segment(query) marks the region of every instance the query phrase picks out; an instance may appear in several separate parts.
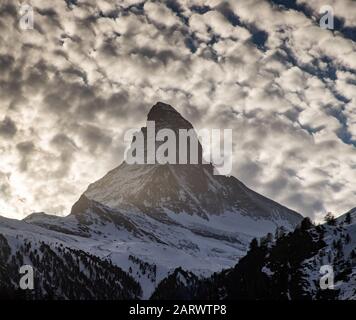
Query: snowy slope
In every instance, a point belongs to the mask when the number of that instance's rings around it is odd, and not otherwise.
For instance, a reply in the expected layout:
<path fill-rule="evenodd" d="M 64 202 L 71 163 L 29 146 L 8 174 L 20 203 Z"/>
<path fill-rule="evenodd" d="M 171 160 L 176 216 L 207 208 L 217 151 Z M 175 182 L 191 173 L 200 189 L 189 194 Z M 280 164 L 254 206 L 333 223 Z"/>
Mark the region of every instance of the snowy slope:
<path fill-rule="evenodd" d="M 334 224 L 326 223 L 316 228 L 311 228 L 308 232 L 312 237 L 315 243 L 321 243 L 320 247 L 309 257 L 295 266 L 294 272 L 299 274 L 300 295 L 314 299 L 328 299 L 351 300 L 356 300 L 356 208 L 337 218 Z M 320 280 L 322 276 L 321 269 L 322 266 L 328 266 L 332 267 L 334 274 L 334 290 L 322 290 L 320 287 Z M 276 276 L 271 271 L 271 265 L 267 262 L 264 267 L 264 273 L 272 278 Z M 308 249 L 304 242 L 299 245 L 305 246 L 305 254 L 308 255 Z M 345 218 L 350 215 L 350 222 Z"/>
<path fill-rule="evenodd" d="M 165 212 L 167 219 L 160 221 L 144 214 L 131 211 L 118 211 L 90 200 L 82 196 L 80 206 L 81 213 L 75 212 L 64 218 L 47 217 L 36 214 L 27 218 L 25 222 L 51 230 L 47 240 L 63 238 L 67 245 L 89 252 L 103 258 L 107 258 L 131 275 L 141 283 L 144 294 L 143 298 L 148 298 L 157 284 L 171 271 L 180 266 L 197 274 L 207 276 L 214 272 L 233 266 L 246 252 L 248 244 L 253 237 L 259 237 L 274 231 L 277 224 L 290 228 L 289 224 L 283 219 L 273 221 L 261 218 L 254 219 L 246 215 L 235 212 L 227 212 L 219 216 L 211 216 L 208 221 L 200 216 L 183 213 L 177 214 L 169 210 Z M 134 263 L 130 256 L 134 257 L 140 260 L 142 264 L 146 263 L 156 268 L 156 275 L 143 274 L 139 267 L 141 263 Z M 46 230 L 39 228 L 33 238 L 42 233 L 46 234 Z M 16 226 L 17 232 L 26 225 Z"/>
<path fill-rule="evenodd" d="M 318 300 L 322 299 L 333 300 L 356 300 L 356 208 L 348 213 L 329 223 L 317 226 L 313 225 L 308 219 L 304 219 L 301 223 L 293 232 L 275 235 L 268 240 L 266 236 L 253 244 L 246 255 L 234 267 L 215 274 L 211 278 L 201 279 L 187 270 L 176 269 L 166 278 L 159 283 L 152 297 L 157 299 L 221 299 L 254 300 Z M 328 288 L 321 288 L 320 283 L 321 279 L 325 274 L 320 271 L 323 266 L 331 267 L 334 275 L 333 279 L 334 287 Z"/>
<path fill-rule="evenodd" d="M 290 286 L 297 286 L 302 283 L 301 279 L 294 271 L 295 265 L 299 265 L 299 262 L 310 256 L 313 251 L 319 248 L 317 244 L 310 246 L 313 240 L 305 234 L 297 232 L 292 236 L 294 232 L 290 234 L 284 234 L 282 239 L 276 247 L 273 244 L 273 239 L 268 241 L 262 240 L 254 244 L 248 252 L 234 267 L 215 274 L 209 278 L 200 280 L 189 275 L 189 279 L 186 279 L 187 287 L 185 287 L 180 279 L 176 279 L 177 275 L 176 271 L 172 272 L 167 279 L 164 279 L 158 286 L 152 297 L 159 297 L 164 296 L 168 299 L 176 298 L 175 292 L 172 288 L 177 287 L 178 291 L 194 299 L 223 299 L 256 300 L 285 299 L 298 297 L 298 291 Z M 184 275 L 180 272 L 180 278 Z M 165 294 L 168 291 L 171 295 Z"/>
<path fill-rule="evenodd" d="M 324 265 L 328 265 L 332 266 L 335 274 L 335 289 L 337 298 L 341 300 L 356 300 L 356 208 L 350 211 L 351 223 L 345 221 L 347 213 L 337 218 L 335 226 L 324 224 L 325 232 L 323 239 L 326 245 L 321 249 L 311 258 L 305 261 L 301 266 L 306 279 L 310 285 L 308 290 L 315 298 L 320 291 L 319 287 L 320 271 L 320 267 Z M 352 256 L 353 250 L 355 254 Z"/>

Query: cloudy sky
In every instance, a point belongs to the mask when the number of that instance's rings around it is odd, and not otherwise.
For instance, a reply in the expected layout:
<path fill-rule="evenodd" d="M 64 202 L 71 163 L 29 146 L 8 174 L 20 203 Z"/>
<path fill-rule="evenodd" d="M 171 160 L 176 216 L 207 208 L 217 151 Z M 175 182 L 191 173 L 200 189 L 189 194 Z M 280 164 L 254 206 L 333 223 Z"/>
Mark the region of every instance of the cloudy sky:
<path fill-rule="evenodd" d="M 124 148 L 123 135 L 126 129 L 141 126 L 145 123 L 147 110 L 157 101 L 169 102 L 198 128 L 233 128 L 234 146 L 233 174 L 254 190 L 317 220 L 328 211 L 341 214 L 356 205 L 356 2 L 351 0 L 296 0 L 244 1 L 190 0 L 146 1 L 32 0 L 26 2 L 34 8 L 34 30 L 22 30 L 19 26 L 21 1 L 0 0 L 0 214 L 19 219 L 37 210 L 64 216 L 88 185 L 121 162 Z M 325 3 L 331 5 L 335 15 L 334 31 L 319 27 L 320 9 Z"/>

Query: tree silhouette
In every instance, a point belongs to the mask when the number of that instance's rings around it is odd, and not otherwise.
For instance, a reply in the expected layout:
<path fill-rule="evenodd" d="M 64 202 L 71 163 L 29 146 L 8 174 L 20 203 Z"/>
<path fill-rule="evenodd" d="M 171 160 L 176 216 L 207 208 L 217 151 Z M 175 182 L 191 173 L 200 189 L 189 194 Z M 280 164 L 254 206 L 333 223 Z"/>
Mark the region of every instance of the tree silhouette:
<path fill-rule="evenodd" d="M 327 224 L 331 226 L 335 226 L 336 224 L 336 220 L 334 215 L 330 212 L 328 212 L 325 217 L 324 220 Z"/>

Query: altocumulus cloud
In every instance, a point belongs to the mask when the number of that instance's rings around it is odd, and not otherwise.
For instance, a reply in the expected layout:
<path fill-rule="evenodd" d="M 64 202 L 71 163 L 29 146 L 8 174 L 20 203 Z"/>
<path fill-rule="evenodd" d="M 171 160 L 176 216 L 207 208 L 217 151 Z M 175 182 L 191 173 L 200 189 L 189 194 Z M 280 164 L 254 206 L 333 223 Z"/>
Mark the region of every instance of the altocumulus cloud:
<path fill-rule="evenodd" d="M 355 1 L 259 1 L 180 0 L 158 1 L 59 1 L 33 0 L 28 2 L 34 9 L 34 30 L 19 29 L 19 1 L 1 0 L 0 9 L 0 212 L 4 215 L 21 218 L 35 210 L 62 215 L 67 214 L 71 205 L 87 185 L 121 162 L 123 149 L 123 134 L 126 129 L 143 125 L 148 108 L 159 99 L 172 104 L 198 128 L 232 128 L 234 136 L 234 174 L 253 189 L 318 220 L 327 210 L 340 214 L 356 205 L 356 89 Z M 337 24 L 334 31 L 321 29 L 318 24 L 320 7 L 327 4 L 333 6 Z"/>

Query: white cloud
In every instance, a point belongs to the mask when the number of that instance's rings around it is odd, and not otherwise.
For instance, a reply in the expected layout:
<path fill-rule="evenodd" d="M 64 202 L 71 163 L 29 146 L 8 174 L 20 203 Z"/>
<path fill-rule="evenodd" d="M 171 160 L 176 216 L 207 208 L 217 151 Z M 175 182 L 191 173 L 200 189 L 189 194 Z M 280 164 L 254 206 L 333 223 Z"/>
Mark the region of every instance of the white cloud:
<path fill-rule="evenodd" d="M 171 103 L 198 127 L 232 128 L 234 132 L 234 174 L 254 189 L 307 215 L 315 217 L 326 211 L 342 213 L 355 205 L 355 146 L 349 142 L 356 140 L 355 89 L 355 42 L 338 33 L 320 29 L 317 23 L 300 11 L 279 9 L 268 1 L 252 0 L 242 2 L 177 0 L 172 8 L 164 1 L 147 1 L 142 7 L 139 1 L 101 1 L 94 3 L 84 0 L 68 7 L 65 1 L 30 1 L 35 9 L 35 30 L 23 31 L 17 28 L 16 5 L 9 0 L 0 4 L 0 85 L 2 89 L 0 93 L 0 213 L 19 218 L 36 210 L 65 215 L 73 203 L 89 184 L 120 163 L 124 146 L 122 136 L 125 129 L 143 125 L 148 108 L 159 99 Z M 338 16 L 345 19 L 346 26 L 355 25 L 349 0 L 333 2 Z M 321 2 L 307 3 L 315 12 Z M 261 31 L 266 38 L 261 40 L 255 35 Z M 33 148 L 29 153 L 23 148 L 32 144 Z M 194 5 L 205 9 L 199 12 Z M 263 47 L 257 44 L 265 40 Z"/>

